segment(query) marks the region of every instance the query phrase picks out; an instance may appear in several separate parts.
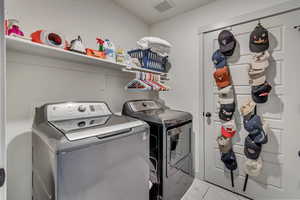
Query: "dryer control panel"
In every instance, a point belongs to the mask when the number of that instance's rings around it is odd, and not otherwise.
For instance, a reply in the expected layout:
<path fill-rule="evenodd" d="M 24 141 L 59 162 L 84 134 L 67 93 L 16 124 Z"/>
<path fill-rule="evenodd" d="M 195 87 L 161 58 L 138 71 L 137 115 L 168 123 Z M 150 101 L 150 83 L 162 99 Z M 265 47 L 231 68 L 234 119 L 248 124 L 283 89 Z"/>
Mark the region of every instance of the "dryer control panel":
<path fill-rule="evenodd" d="M 144 101 L 137 101 L 129 102 L 129 104 L 131 108 L 134 112 L 136 112 L 148 110 L 160 109 L 162 107 L 155 102 L 155 101 L 146 100 Z"/>
<path fill-rule="evenodd" d="M 50 121 L 57 121 L 75 119 L 82 118 L 97 117 L 110 115 L 112 114 L 108 107 L 106 103 L 102 102 L 66 102 L 68 103 L 49 104 L 46 111 L 47 113 L 47 120 Z"/>

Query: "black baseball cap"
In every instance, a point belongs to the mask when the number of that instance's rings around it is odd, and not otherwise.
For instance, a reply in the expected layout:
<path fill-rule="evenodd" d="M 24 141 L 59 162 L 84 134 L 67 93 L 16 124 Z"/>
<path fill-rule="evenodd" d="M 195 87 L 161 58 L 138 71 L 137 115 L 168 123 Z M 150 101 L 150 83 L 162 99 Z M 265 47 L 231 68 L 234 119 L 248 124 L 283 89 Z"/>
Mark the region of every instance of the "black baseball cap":
<path fill-rule="evenodd" d="M 227 30 L 224 30 L 219 34 L 218 39 L 219 44 L 221 53 L 222 53 L 226 56 L 232 56 L 232 55 L 234 52 L 236 45 L 236 40 L 234 36 L 231 32 Z"/>
<path fill-rule="evenodd" d="M 256 53 L 263 52 L 267 50 L 268 50 L 269 46 L 269 41 L 268 30 L 264 28 L 260 23 L 259 25 L 257 25 L 250 35 L 249 45 L 250 51 Z"/>
<path fill-rule="evenodd" d="M 235 109 L 235 103 L 230 103 L 232 104 L 221 104 L 219 112 L 219 118 L 224 121 L 230 121 L 232 119 Z"/>
<path fill-rule="evenodd" d="M 268 82 L 265 82 L 264 84 L 257 86 L 252 86 L 252 90 L 251 91 L 253 101 L 257 103 L 264 103 L 268 101 L 268 98 L 270 91 L 271 93 L 272 87 Z"/>
<path fill-rule="evenodd" d="M 244 147 L 244 152 L 246 157 L 250 159 L 254 159 L 254 160 L 258 159 L 259 156 L 261 152 L 262 148 L 262 144 L 258 144 L 253 141 L 249 135 L 248 135 L 245 140 Z"/>
<path fill-rule="evenodd" d="M 234 170 L 237 169 L 237 162 L 235 154 L 232 149 L 231 151 L 230 149 L 230 151 L 226 153 L 222 153 L 221 155 L 221 159 L 226 167 L 226 168 L 230 170 Z"/>

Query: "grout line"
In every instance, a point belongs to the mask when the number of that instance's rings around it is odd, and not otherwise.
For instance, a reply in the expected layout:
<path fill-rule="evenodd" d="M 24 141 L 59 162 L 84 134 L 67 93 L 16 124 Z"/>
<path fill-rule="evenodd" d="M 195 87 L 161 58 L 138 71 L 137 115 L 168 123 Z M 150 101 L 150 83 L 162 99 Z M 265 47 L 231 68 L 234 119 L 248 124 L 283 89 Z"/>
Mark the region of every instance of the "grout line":
<path fill-rule="evenodd" d="M 207 194 L 208 192 L 211 187 L 212 186 L 208 186 L 207 190 L 206 191 L 202 197 L 201 200 L 203 200 Z"/>

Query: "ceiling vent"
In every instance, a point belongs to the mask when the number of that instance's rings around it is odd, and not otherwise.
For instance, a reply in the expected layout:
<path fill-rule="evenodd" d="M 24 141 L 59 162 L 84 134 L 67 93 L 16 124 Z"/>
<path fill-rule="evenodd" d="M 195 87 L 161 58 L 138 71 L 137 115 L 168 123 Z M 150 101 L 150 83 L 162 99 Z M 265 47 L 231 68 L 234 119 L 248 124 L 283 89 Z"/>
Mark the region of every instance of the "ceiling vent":
<path fill-rule="evenodd" d="M 161 2 L 154 7 L 157 11 L 161 12 L 161 13 L 166 11 L 174 7 L 175 7 L 175 3 L 170 0 L 162 0 Z"/>

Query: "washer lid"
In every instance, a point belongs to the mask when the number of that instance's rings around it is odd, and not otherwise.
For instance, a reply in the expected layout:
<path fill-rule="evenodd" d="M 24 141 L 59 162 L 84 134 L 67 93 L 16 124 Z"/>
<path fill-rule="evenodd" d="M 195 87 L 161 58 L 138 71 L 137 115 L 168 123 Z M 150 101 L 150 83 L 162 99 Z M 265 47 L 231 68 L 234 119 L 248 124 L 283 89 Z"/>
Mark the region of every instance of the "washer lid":
<path fill-rule="evenodd" d="M 136 120 L 125 117 L 113 115 L 109 115 L 109 116 L 86 118 L 66 120 L 56 121 L 50 121 L 49 123 L 64 134 L 67 138 L 67 139 L 71 141 L 83 139 L 91 137 L 98 137 L 100 138 L 105 137 L 109 137 L 110 135 L 114 135 L 118 132 L 128 132 L 131 128 L 144 125 L 145 124 L 141 121 Z"/>

